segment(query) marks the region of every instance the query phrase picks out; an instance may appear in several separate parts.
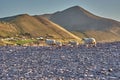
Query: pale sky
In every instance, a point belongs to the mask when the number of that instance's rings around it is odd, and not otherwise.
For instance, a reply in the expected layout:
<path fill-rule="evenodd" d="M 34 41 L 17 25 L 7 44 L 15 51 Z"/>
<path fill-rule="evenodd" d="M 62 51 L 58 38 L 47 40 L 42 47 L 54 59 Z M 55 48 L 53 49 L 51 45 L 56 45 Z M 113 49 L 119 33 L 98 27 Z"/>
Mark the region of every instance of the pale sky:
<path fill-rule="evenodd" d="M 22 14 L 26 13 L 32 15 L 37 15 L 49 13 L 53 13 L 59 11 L 61 11 L 73 6 L 80 6 L 90 12 L 96 15 L 103 17 L 109 18 L 120 21 L 120 0 L 0 0 L 0 18 L 11 16 L 18 15 L 18 14 Z"/>

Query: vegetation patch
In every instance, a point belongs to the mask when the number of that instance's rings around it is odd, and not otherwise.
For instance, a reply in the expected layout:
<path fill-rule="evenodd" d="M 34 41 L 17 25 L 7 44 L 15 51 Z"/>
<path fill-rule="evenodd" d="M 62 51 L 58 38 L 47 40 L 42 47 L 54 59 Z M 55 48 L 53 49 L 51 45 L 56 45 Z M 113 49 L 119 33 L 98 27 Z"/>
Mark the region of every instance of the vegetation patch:
<path fill-rule="evenodd" d="M 31 43 L 35 41 L 35 40 L 30 39 L 27 39 L 23 40 L 17 40 L 15 43 L 18 45 L 22 45 L 27 43 Z"/>

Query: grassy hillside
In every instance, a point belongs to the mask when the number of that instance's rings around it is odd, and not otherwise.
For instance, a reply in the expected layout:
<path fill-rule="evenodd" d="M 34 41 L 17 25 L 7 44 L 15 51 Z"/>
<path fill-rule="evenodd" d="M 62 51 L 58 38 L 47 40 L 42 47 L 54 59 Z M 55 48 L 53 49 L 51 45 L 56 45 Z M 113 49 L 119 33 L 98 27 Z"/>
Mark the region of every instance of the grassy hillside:
<path fill-rule="evenodd" d="M 18 33 L 15 27 L 13 27 L 13 25 L 7 22 L 2 22 L 4 21 L 0 22 L 0 37 L 7 37 L 14 36 Z"/>
<path fill-rule="evenodd" d="M 0 19 L 2 23 L 3 21 L 10 24 L 5 24 L 1 23 L 0 26 L 1 30 L 0 28 L 0 32 L 1 34 L 0 35 L 5 37 L 8 38 L 8 36 L 10 37 L 14 36 L 12 37 L 18 37 L 22 39 L 24 37 L 29 38 L 33 38 L 35 39 L 42 36 L 42 37 L 46 39 L 47 38 L 55 39 L 58 40 L 62 41 L 75 40 L 80 41 L 81 39 L 73 34 L 66 30 L 60 26 L 52 22 L 47 19 L 42 17 L 36 18 L 31 16 L 27 14 L 22 14 L 20 15 L 9 17 L 4 18 Z"/>

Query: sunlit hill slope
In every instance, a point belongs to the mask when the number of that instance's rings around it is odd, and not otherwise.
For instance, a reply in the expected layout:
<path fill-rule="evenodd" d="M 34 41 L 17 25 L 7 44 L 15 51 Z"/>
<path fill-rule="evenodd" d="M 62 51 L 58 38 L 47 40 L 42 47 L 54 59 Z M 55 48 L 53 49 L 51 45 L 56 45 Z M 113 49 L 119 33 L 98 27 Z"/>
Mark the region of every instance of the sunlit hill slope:
<path fill-rule="evenodd" d="M 32 37 L 40 37 L 40 36 L 48 38 L 59 39 L 79 39 L 79 38 L 66 30 L 60 26 L 52 22 L 47 19 L 42 17 L 36 18 L 31 16 L 27 14 L 23 14 L 19 15 L 10 17 L 2 18 L 0 20 L 5 22 L 9 22 L 8 23 L 13 25 L 14 26 L 10 26 L 14 29 L 11 33 L 13 33 L 18 35 L 27 36 L 25 35 L 30 35 Z M 1 28 L 8 30 L 8 27 L 3 25 L 4 26 L 0 27 Z M 2 32 L 1 30 L 0 28 L 0 32 Z M 10 36 L 12 35 L 7 34 Z"/>

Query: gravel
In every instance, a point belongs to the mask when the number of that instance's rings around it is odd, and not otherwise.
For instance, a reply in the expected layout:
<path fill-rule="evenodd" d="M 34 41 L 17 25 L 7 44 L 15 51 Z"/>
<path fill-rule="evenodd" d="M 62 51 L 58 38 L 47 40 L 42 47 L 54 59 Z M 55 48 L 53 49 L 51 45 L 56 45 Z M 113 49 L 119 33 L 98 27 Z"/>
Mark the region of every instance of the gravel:
<path fill-rule="evenodd" d="M 0 79 L 3 80 L 120 80 L 120 42 L 114 42 L 112 43 L 98 43 L 96 47 L 90 47 L 88 48 L 83 45 L 76 46 L 72 46 L 52 47 L 38 47 L 26 46 L 28 47 L 22 46 L 1 46 L 0 49 Z"/>

